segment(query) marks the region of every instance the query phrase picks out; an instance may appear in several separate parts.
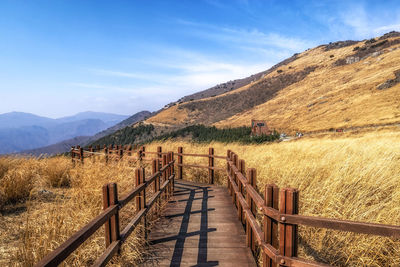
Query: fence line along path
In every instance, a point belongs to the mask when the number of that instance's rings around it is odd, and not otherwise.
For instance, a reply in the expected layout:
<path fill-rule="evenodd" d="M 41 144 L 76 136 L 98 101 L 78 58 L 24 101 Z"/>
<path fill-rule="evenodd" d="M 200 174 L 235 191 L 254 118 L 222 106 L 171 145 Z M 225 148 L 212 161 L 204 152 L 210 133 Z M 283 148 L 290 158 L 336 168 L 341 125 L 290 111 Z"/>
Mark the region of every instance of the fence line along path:
<path fill-rule="evenodd" d="M 267 185 L 262 190 L 257 187 L 257 173 L 255 168 L 246 168 L 245 161 L 232 151 L 228 150 L 226 156 L 216 156 L 212 147 L 207 154 L 194 154 L 184 153 L 183 148 L 179 147 L 177 153 L 169 152 L 165 154 L 159 146 L 156 152 L 148 152 L 143 146 L 136 152 L 129 146 L 104 146 L 104 149 L 90 147 L 86 150 L 80 147 L 71 149 L 71 156 L 74 164 L 84 164 L 86 158 L 96 159 L 103 156 L 106 162 L 124 159 L 137 163 L 152 162 L 152 175 L 145 175 L 145 168 L 136 169 L 136 187 L 121 198 L 117 197 L 117 184 L 108 184 L 103 187 L 103 205 L 104 211 L 71 237 L 58 248 L 43 258 L 36 266 L 55 266 L 61 263 L 98 229 L 104 225 L 105 243 L 105 250 L 94 265 L 105 266 L 119 250 L 123 243 L 139 223 L 145 227 L 145 235 L 150 245 L 143 266 L 256 266 L 256 259 L 262 259 L 259 264 L 265 267 L 278 266 L 328 266 L 321 263 L 298 258 L 297 252 L 298 244 L 298 225 L 395 238 L 400 238 L 400 226 L 369 223 L 299 215 L 299 191 L 292 188 L 278 188 L 275 184 Z M 183 180 L 183 168 L 203 168 L 208 170 L 208 184 L 201 184 Z M 136 202 L 136 214 L 125 228 L 120 231 L 120 227 L 118 211 L 135 198 Z M 147 215 L 155 202 L 167 204 L 158 224 L 152 229 L 147 229 Z M 214 186 L 215 170 L 225 173 L 227 187 Z M 185 164 L 186 157 L 198 157 L 209 160 L 207 165 Z M 224 160 L 224 169 L 215 165 L 215 159 Z M 178 157 L 177 163 L 174 156 Z"/>

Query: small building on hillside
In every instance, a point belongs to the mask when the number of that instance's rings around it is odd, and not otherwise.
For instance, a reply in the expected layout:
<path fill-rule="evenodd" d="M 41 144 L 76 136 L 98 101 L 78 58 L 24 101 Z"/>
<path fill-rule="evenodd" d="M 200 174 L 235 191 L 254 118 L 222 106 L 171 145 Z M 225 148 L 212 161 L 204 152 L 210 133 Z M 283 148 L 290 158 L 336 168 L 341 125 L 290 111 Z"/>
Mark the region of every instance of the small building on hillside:
<path fill-rule="evenodd" d="M 273 132 L 271 131 L 270 131 L 267 125 L 265 120 L 251 120 L 251 126 L 252 130 L 251 135 L 269 135 Z"/>

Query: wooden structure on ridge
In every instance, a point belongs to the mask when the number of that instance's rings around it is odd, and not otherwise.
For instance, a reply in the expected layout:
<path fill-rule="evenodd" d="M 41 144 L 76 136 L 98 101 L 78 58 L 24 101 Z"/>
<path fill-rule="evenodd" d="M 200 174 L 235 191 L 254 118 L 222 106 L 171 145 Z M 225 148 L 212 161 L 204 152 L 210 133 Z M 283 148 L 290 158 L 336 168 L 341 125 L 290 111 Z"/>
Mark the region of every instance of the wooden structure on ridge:
<path fill-rule="evenodd" d="M 272 133 L 269 129 L 265 120 L 253 120 L 252 118 L 251 122 L 251 126 L 252 130 L 251 135 L 257 135 L 255 136 L 264 135 L 269 135 Z"/>

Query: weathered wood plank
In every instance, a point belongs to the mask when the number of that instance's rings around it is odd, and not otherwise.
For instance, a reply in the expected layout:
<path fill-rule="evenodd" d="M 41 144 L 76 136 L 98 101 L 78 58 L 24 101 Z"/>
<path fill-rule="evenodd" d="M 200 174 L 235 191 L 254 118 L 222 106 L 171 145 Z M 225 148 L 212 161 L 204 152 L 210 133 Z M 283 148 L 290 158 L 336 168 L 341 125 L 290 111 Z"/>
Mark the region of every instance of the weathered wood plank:
<path fill-rule="evenodd" d="M 236 210 L 231 203 L 231 199 L 226 188 L 212 185 L 195 183 L 176 179 L 175 184 L 174 196 L 163 213 L 161 219 L 152 230 L 149 236 L 149 254 L 143 262 L 143 266 L 248 266 L 256 267 L 256 265 L 250 249 L 246 245 L 246 236 L 241 223 L 237 220 Z"/>

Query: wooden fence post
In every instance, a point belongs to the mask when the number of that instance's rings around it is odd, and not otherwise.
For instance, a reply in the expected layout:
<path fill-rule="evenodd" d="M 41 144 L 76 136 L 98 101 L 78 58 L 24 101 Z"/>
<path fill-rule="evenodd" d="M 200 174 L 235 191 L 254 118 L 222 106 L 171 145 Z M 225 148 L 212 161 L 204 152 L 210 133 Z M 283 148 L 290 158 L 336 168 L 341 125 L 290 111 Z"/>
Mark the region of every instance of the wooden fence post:
<path fill-rule="evenodd" d="M 238 202 L 240 209 L 238 209 L 239 217 L 239 218 L 244 226 L 245 222 L 245 220 L 244 211 L 242 205 Z M 243 160 L 237 160 L 239 161 L 239 165 L 238 169 L 240 173 L 244 176 L 245 176 L 245 161 Z M 244 186 L 239 178 L 237 179 L 238 183 L 238 188 L 240 193 L 243 197 L 247 197 L 244 194 L 243 186 Z M 246 181 L 248 179 L 247 177 Z"/>
<path fill-rule="evenodd" d="M 83 149 L 81 146 L 79 149 L 80 158 L 82 165 L 84 162 L 84 154 Z"/>
<path fill-rule="evenodd" d="M 108 184 L 104 184 L 102 189 L 103 193 L 103 210 L 105 210 L 110 206 L 109 199 L 109 191 Z M 111 243 L 111 236 L 110 221 L 111 221 L 110 219 L 104 224 L 105 226 L 105 237 L 106 249 Z"/>
<path fill-rule="evenodd" d="M 209 179 L 208 183 L 210 184 L 214 184 L 214 172 L 215 174 L 213 167 L 214 169 L 214 148 L 210 147 L 209 150 L 209 162 L 208 167 L 209 167 L 208 171 Z"/>
<path fill-rule="evenodd" d="M 142 150 L 138 150 L 137 155 L 138 153 L 138 161 L 141 162 L 142 160 Z"/>
<path fill-rule="evenodd" d="M 145 191 L 145 187 L 139 194 L 136 198 L 136 211 L 139 212 L 143 209 L 144 209 L 146 204 L 145 195 L 146 197 Z M 137 168 L 135 171 L 135 178 L 136 176 L 135 183 L 136 187 L 140 186 L 143 182 L 144 184 L 144 177 L 145 173 L 143 168 Z M 145 217 L 144 218 L 143 226 L 144 232 L 144 237 L 147 238 L 147 234 L 146 225 L 147 221 Z"/>
<path fill-rule="evenodd" d="M 278 226 L 276 221 L 272 219 L 265 215 L 264 214 L 263 222 L 263 226 L 264 238 L 265 242 L 272 245 L 273 247 L 278 248 Z M 264 199 L 266 206 L 271 207 L 275 209 L 279 209 L 279 189 L 276 185 L 270 184 L 265 186 Z M 277 263 L 275 262 L 264 253 L 263 254 L 263 267 L 269 267 L 276 266 Z"/>
<path fill-rule="evenodd" d="M 183 165 L 182 167 L 183 161 L 183 155 L 182 157 L 183 151 L 183 147 L 178 147 L 178 168 L 179 174 L 178 178 L 181 179 L 183 179 Z"/>
<path fill-rule="evenodd" d="M 160 160 L 156 159 L 154 160 L 153 161 L 153 175 L 157 173 L 158 172 L 160 168 L 159 167 L 159 161 Z M 160 189 L 160 183 L 161 175 L 157 175 L 159 176 L 155 179 L 155 184 L 154 189 L 155 187 L 155 193 L 157 193 Z M 160 207 L 161 207 L 160 203 L 160 199 L 158 199 L 157 202 L 157 212 L 160 213 Z"/>
<path fill-rule="evenodd" d="M 232 184 L 232 188 L 231 192 L 232 200 L 236 207 L 236 197 L 233 186 L 233 182 L 237 181 L 236 180 L 235 173 L 233 168 L 231 168 L 231 172 Z M 235 157 L 235 153 L 233 151 L 231 154 L 231 161 L 233 166 L 235 166 L 235 160 L 234 162 Z"/>
<path fill-rule="evenodd" d="M 70 152 L 71 156 L 71 160 L 73 164 L 75 164 L 75 160 L 74 159 L 75 155 L 74 151 L 75 147 L 73 146 L 72 145 Z"/>
<path fill-rule="evenodd" d="M 298 241 L 297 225 L 285 224 L 285 223 L 279 223 L 279 253 L 284 256 L 291 257 L 297 257 L 297 239 Z M 290 188 L 280 189 L 279 206 L 279 212 L 282 214 L 280 218 L 283 222 L 285 221 L 285 214 L 298 214 L 298 190 Z M 285 263 L 283 259 L 280 264 L 284 265 Z"/>
<path fill-rule="evenodd" d="M 108 162 L 108 150 L 106 146 L 104 146 L 105 161 L 106 165 Z"/>
<path fill-rule="evenodd" d="M 145 151 L 146 153 L 146 147 L 144 146 L 142 146 L 140 150 L 141 150 L 142 154 L 141 152 L 142 156 L 142 158 L 146 156 Z"/>
<path fill-rule="evenodd" d="M 174 178 L 172 180 L 172 195 L 174 194 L 175 180 L 175 164 L 174 162 L 171 166 L 171 175 L 174 174 Z M 175 152 L 171 151 L 171 161 L 174 161 L 174 153 Z"/>
<path fill-rule="evenodd" d="M 163 147 L 159 146 L 157 148 L 157 155 L 159 159 L 162 159 L 162 148 Z"/>
<path fill-rule="evenodd" d="M 256 188 L 256 169 L 250 167 L 247 171 L 247 180 L 250 186 L 252 186 L 255 190 Z M 253 233 L 252 229 L 248 232 L 248 236 L 247 236 L 249 240 L 248 244 L 254 254 L 256 251 L 256 240 L 254 232 Z M 252 198 L 251 198 L 249 193 L 247 193 L 246 197 L 247 203 L 254 217 L 257 217 L 257 208 Z"/>
<path fill-rule="evenodd" d="M 123 157 L 123 151 L 122 147 L 119 151 L 119 159 L 121 160 Z"/>
<path fill-rule="evenodd" d="M 117 213 L 111 217 L 111 223 L 110 227 L 111 231 L 111 240 L 112 242 L 116 241 L 120 239 L 120 234 L 119 217 L 119 213 L 117 210 Z M 117 205 L 118 203 L 118 198 L 117 185 L 116 183 L 112 183 L 108 185 L 109 191 L 109 200 L 110 206 L 113 205 Z"/>
<path fill-rule="evenodd" d="M 106 247 L 108 247 L 111 243 L 120 239 L 119 214 L 117 210 L 116 214 L 111 217 L 105 224 L 105 233 Z M 113 205 L 117 205 L 118 203 L 118 197 L 117 186 L 115 183 L 111 183 L 103 186 L 103 210 L 104 210 Z"/>
<path fill-rule="evenodd" d="M 162 167 L 165 167 L 167 164 L 167 155 L 164 154 L 162 158 Z M 167 170 L 164 170 L 162 173 L 162 180 L 164 183 L 167 179 Z M 168 197 L 168 189 L 167 187 L 165 194 L 164 192 L 164 195 L 165 201 Z"/>
<path fill-rule="evenodd" d="M 135 187 L 138 187 L 141 183 L 141 172 L 139 168 L 138 167 L 135 171 Z M 142 206 L 142 202 L 141 193 L 137 196 L 136 197 L 136 211 L 138 212 L 140 211 Z"/>
<path fill-rule="evenodd" d="M 246 234 L 246 243 L 249 248 L 252 249 L 252 245 L 253 239 L 252 241 L 253 236 L 252 229 L 247 219 L 246 220 L 246 228 L 245 226 Z M 247 191 L 246 194 L 246 200 L 247 204 L 250 208 L 251 210 L 251 206 L 252 200 L 249 193 Z M 250 168 L 247 172 L 247 177 L 250 181 L 251 172 L 250 174 Z"/>
<path fill-rule="evenodd" d="M 153 159 L 152 164 L 152 175 L 155 175 L 157 171 L 157 160 L 155 159 Z M 157 179 L 155 179 L 153 185 L 154 194 L 155 192 L 156 194 L 158 190 Z"/>
<path fill-rule="evenodd" d="M 146 188 L 145 186 L 141 194 L 142 200 L 141 205 L 141 209 L 145 209 L 146 207 Z M 144 231 L 144 235 L 146 241 L 147 239 L 148 234 L 147 227 L 147 214 L 145 214 L 143 218 Z M 140 178 L 141 176 L 141 184 L 145 183 L 145 179 L 146 175 L 145 172 L 145 168 L 141 168 L 141 173 Z"/>
<path fill-rule="evenodd" d="M 168 164 L 172 162 L 173 160 L 174 154 L 171 150 L 171 152 L 168 152 Z M 172 197 L 174 190 L 174 179 L 172 179 L 170 185 L 170 194 Z M 174 172 L 174 166 L 175 165 L 171 164 L 168 169 L 169 169 L 169 173 L 168 177 L 172 176 L 172 175 Z"/>

